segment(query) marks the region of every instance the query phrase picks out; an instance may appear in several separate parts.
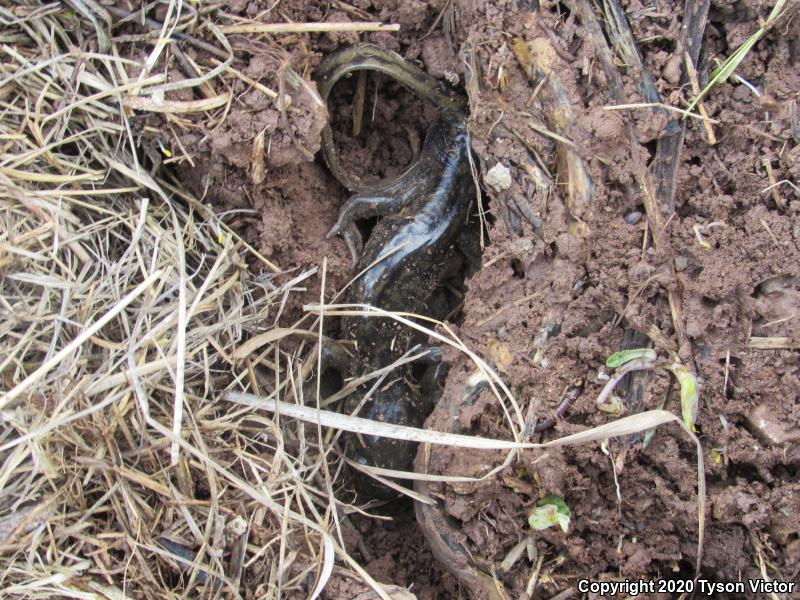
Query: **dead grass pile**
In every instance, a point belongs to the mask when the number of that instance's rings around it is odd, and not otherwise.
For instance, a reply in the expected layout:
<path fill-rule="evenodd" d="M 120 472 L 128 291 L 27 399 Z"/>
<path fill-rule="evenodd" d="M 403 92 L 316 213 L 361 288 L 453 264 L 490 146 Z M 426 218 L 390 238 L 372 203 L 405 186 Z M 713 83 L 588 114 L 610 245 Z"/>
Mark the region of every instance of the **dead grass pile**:
<path fill-rule="evenodd" d="M 121 57 L 93 1 L 65 3 L 18 2 L 0 7 L 0 339 L 0 585 L 3 597 L 151 598 L 208 595 L 248 588 L 257 597 L 302 597 L 325 584 L 339 546 L 327 532 L 332 519 L 327 494 L 320 491 L 322 456 L 306 445 L 302 424 L 277 427 L 278 417 L 256 415 L 253 409 L 220 402 L 223 390 L 239 390 L 282 397 L 297 390 L 278 375 L 298 369 L 296 357 L 278 350 L 279 335 L 262 341 L 253 360 L 235 360 L 240 340 L 270 331 L 287 299 L 313 272 L 283 274 L 246 247 L 209 210 L 176 187 L 143 169 L 130 107 L 162 96 L 169 89 L 155 59 L 139 65 Z M 202 86 L 208 77 L 184 85 Z"/>

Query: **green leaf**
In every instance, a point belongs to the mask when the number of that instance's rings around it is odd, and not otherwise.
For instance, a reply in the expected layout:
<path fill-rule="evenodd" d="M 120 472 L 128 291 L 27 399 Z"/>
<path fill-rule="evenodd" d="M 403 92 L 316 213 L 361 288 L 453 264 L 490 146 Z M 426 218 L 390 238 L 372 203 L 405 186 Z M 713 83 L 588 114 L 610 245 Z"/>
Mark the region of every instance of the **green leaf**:
<path fill-rule="evenodd" d="M 558 524 L 565 533 L 568 531 L 571 513 L 568 507 L 562 498 L 554 495 L 550 495 L 538 501 L 528 517 L 529 526 L 536 530 L 541 530 L 549 528 Z"/>
<path fill-rule="evenodd" d="M 607 367 L 616 369 L 633 360 L 641 359 L 649 361 L 655 360 L 657 355 L 655 350 L 648 348 L 639 348 L 619 351 L 613 354 L 607 359 L 606 364 Z"/>

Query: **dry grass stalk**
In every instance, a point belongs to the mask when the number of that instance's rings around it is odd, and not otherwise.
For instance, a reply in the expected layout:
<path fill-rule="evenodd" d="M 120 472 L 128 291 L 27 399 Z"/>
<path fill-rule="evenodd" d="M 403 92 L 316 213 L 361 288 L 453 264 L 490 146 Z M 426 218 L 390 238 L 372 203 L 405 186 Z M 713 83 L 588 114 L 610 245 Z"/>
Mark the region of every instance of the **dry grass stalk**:
<path fill-rule="evenodd" d="M 657 108 L 672 111 L 681 114 L 686 117 L 689 117 L 701 120 L 705 123 L 712 124 L 719 124 L 719 121 L 709 117 L 701 111 L 701 114 L 690 112 L 686 110 L 663 103 L 659 102 L 657 103 L 637 103 L 616 105 L 604 106 L 604 110 L 628 110 L 648 108 Z"/>
<path fill-rule="evenodd" d="M 303 426 L 219 402 L 224 389 L 275 394 L 280 400 L 297 402 L 303 388 L 294 382 L 301 363 L 288 346 L 303 339 L 298 327 L 259 341 L 258 356 L 248 357 L 246 366 L 232 358 L 243 339 L 269 330 L 295 284 L 315 272 L 285 274 L 238 239 L 202 205 L 140 166 L 135 117 L 122 107 L 177 112 L 213 110 L 229 93 L 189 104 L 159 99 L 180 87 L 202 90 L 213 79 L 221 90 L 231 62 L 218 62 L 201 77 L 166 84 L 162 62 L 170 47 L 153 50 L 144 66 L 122 58 L 114 37 L 108 53 L 87 51 L 107 25 L 84 0 L 78 12 L 31 0 L 0 8 L 0 23 L 7 35 L 0 72 L 0 416 L 0 569 L 4 597 L 47 598 L 57 597 L 114 598 L 212 597 L 224 590 L 237 596 L 241 585 L 261 596 L 305 597 L 319 592 L 334 568 L 334 556 L 369 581 L 331 532 L 337 530 L 319 476 L 323 458 L 318 445 L 307 443 Z M 254 277 L 241 254 L 248 253 L 264 272 Z M 222 56 L 230 56 L 230 47 L 217 36 Z"/>
<path fill-rule="evenodd" d="M 684 66 L 688 78 L 691 84 L 693 94 L 698 95 L 700 92 L 699 82 L 696 69 L 689 54 L 684 51 Z M 698 110 L 703 118 L 703 124 L 705 128 L 708 141 L 710 145 L 715 145 L 717 141 L 712 124 L 712 120 L 709 119 L 705 105 L 702 100 L 697 103 Z M 694 113 L 687 112 L 687 116 Z"/>
<path fill-rule="evenodd" d="M 385 31 L 392 32 L 400 30 L 400 24 L 387 24 L 380 22 L 352 22 L 332 23 L 318 22 L 316 23 L 247 23 L 222 27 L 221 32 L 228 34 L 242 34 L 265 33 L 272 34 L 295 33 L 353 32 L 372 32 Z"/>
<path fill-rule="evenodd" d="M 225 395 L 226 400 L 243 406 L 256 407 L 274 413 L 280 413 L 295 419 L 339 430 L 431 444 L 439 444 L 463 448 L 507 451 L 506 462 L 484 474 L 482 478 L 489 477 L 509 464 L 517 449 L 540 449 L 593 442 L 644 431 L 671 422 L 677 423 L 692 440 L 696 446 L 697 482 L 698 545 L 695 567 L 699 573 L 704 544 L 706 493 L 703 451 L 699 440 L 690 429 L 678 416 L 663 410 L 649 410 L 570 435 L 543 443 L 524 442 L 525 422 L 514 396 L 491 366 L 463 343 L 445 323 L 419 315 L 386 311 L 382 309 L 362 304 L 314 304 L 303 307 L 313 314 L 329 316 L 358 316 L 390 318 L 406 326 L 425 333 L 432 339 L 461 351 L 471 359 L 481 378 L 487 381 L 503 411 L 514 440 L 502 440 L 463 435 L 385 423 L 316 408 L 289 404 L 270 398 L 260 398 L 248 393 L 230 392 Z M 372 468 L 363 470 L 383 482 L 383 475 L 411 479 L 421 479 L 414 474 L 389 472 Z M 419 320 L 442 327 L 442 333 L 421 325 Z M 520 420 L 521 428 L 517 429 L 514 417 Z"/>
<path fill-rule="evenodd" d="M 747 342 L 747 346 L 752 349 L 763 350 L 796 350 L 800 349 L 800 342 L 788 337 L 750 337 Z"/>

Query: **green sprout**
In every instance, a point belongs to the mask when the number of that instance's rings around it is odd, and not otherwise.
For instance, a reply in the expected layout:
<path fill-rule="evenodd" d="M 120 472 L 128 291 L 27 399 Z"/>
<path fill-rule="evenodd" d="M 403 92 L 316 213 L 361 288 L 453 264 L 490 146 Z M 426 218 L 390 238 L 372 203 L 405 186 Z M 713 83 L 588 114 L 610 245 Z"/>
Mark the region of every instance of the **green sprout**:
<path fill-rule="evenodd" d="M 733 74 L 749 52 L 774 23 L 783 11 L 788 0 L 777 0 L 765 22 L 761 25 L 759 29 L 739 46 L 736 51 L 716 68 L 712 72 L 708 83 L 696 97 L 690 103 L 686 110 L 690 113 L 700 100 L 715 86 L 725 81 Z"/>
<path fill-rule="evenodd" d="M 562 498 L 554 495 L 550 495 L 538 501 L 528 517 L 529 525 L 535 530 L 543 530 L 551 527 L 555 525 L 559 525 L 563 532 L 567 532 L 569 527 L 571 514 L 570 510 Z"/>
<path fill-rule="evenodd" d="M 699 399 L 699 394 L 697 381 L 693 373 L 684 365 L 678 362 L 674 362 L 665 369 L 671 371 L 678 381 L 680 385 L 680 396 L 682 416 L 684 422 L 692 431 L 696 431 L 695 426 L 698 411 Z"/>
<path fill-rule="evenodd" d="M 655 350 L 648 348 L 641 348 L 637 349 L 629 349 L 616 352 L 609 357 L 606 362 L 607 367 L 616 369 L 631 361 L 639 359 L 644 360 L 654 361 L 657 356 Z"/>
<path fill-rule="evenodd" d="M 699 404 L 699 393 L 697 379 L 688 367 L 676 360 L 658 360 L 655 350 L 648 348 L 640 348 L 616 352 L 607 359 L 606 364 L 610 369 L 615 367 L 616 371 L 606 384 L 595 402 L 600 410 L 614 414 L 622 414 L 624 408 L 618 399 L 615 403 L 612 393 L 624 376 L 633 371 L 640 370 L 652 370 L 663 369 L 668 371 L 674 375 L 680 386 L 681 412 L 684 423 L 694 432 Z"/>
<path fill-rule="evenodd" d="M 621 417 L 625 412 L 624 404 L 619 396 L 612 394 L 604 403 L 599 405 L 598 408 L 603 412 L 613 417 Z"/>

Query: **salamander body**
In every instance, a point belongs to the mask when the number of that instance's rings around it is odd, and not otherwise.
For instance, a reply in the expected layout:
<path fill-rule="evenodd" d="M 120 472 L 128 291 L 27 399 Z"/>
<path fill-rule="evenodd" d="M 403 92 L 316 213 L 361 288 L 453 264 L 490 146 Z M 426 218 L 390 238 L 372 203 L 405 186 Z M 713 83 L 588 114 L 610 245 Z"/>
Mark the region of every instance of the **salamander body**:
<path fill-rule="evenodd" d="M 405 207 L 395 214 L 386 216 L 376 225 L 357 265 L 357 272 L 365 271 L 348 294 L 348 303 L 366 304 L 387 310 L 442 317 L 437 302 L 437 289 L 452 269 L 456 244 L 466 221 L 470 202 L 475 196 L 467 157 L 468 147 L 463 123 L 444 115 L 433 127 L 425 143 L 420 161 L 429 161 L 420 180 L 408 183 L 417 189 Z M 348 337 L 355 340 L 359 357 L 358 374 L 391 365 L 411 346 L 426 342 L 423 335 L 388 318 L 357 316 L 344 320 L 344 330 Z M 376 393 L 376 397 L 361 410 L 359 416 L 391 423 L 420 427 L 432 409 L 436 381 L 426 380 L 419 390 L 411 382 L 410 367 L 405 366 L 390 375 L 394 382 Z M 360 462 L 393 469 L 407 470 L 411 468 L 417 444 L 378 437 L 366 440 L 363 447 L 353 438 L 352 458 Z M 360 400 L 360 395 L 356 394 L 346 402 L 346 411 L 353 412 Z M 436 356 L 428 356 L 429 368 L 436 368 Z"/>
<path fill-rule="evenodd" d="M 351 287 L 347 299 L 348 303 L 369 305 L 387 310 L 443 318 L 441 307 L 441 285 L 460 265 L 461 254 L 457 248 L 476 195 L 471 172 L 466 120 L 460 99 L 426 74 L 405 62 L 396 54 L 370 46 L 358 46 L 336 54 L 320 66 L 317 79 L 321 94 L 326 98 L 336 80 L 346 73 L 360 68 L 383 71 L 436 105 L 441 113 L 426 136 L 419 158 L 400 176 L 368 187 L 343 172 L 333 149 L 332 135 L 329 129 L 323 132 L 323 149 L 329 166 L 336 177 L 355 194 L 346 202 L 330 235 L 343 234 L 356 258 L 356 273 L 362 273 Z M 439 349 L 430 349 L 423 362 L 427 367 L 423 375 L 415 377 L 411 366 L 406 364 L 393 371 L 381 387 L 364 403 L 364 393 L 353 393 L 345 403 L 345 411 L 363 417 L 390 423 L 420 427 L 431 410 L 443 371 Z M 343 319 L 343 333 L 357 344 L 357 376 L 392 364 L 413 346 L 427 342 L 424 335 L 389 318 L 370 316 L 356 316 Z M 357 462 L 390 469 L 411 470 L 416 451 L 416 443 L 371 436 L 352 437 L 348 441 L 348 455 Z M 382 215 L 359 256 L 361 246 L 355 220 Z M 376 485 L 368 493 L 383 495 Z"/>

